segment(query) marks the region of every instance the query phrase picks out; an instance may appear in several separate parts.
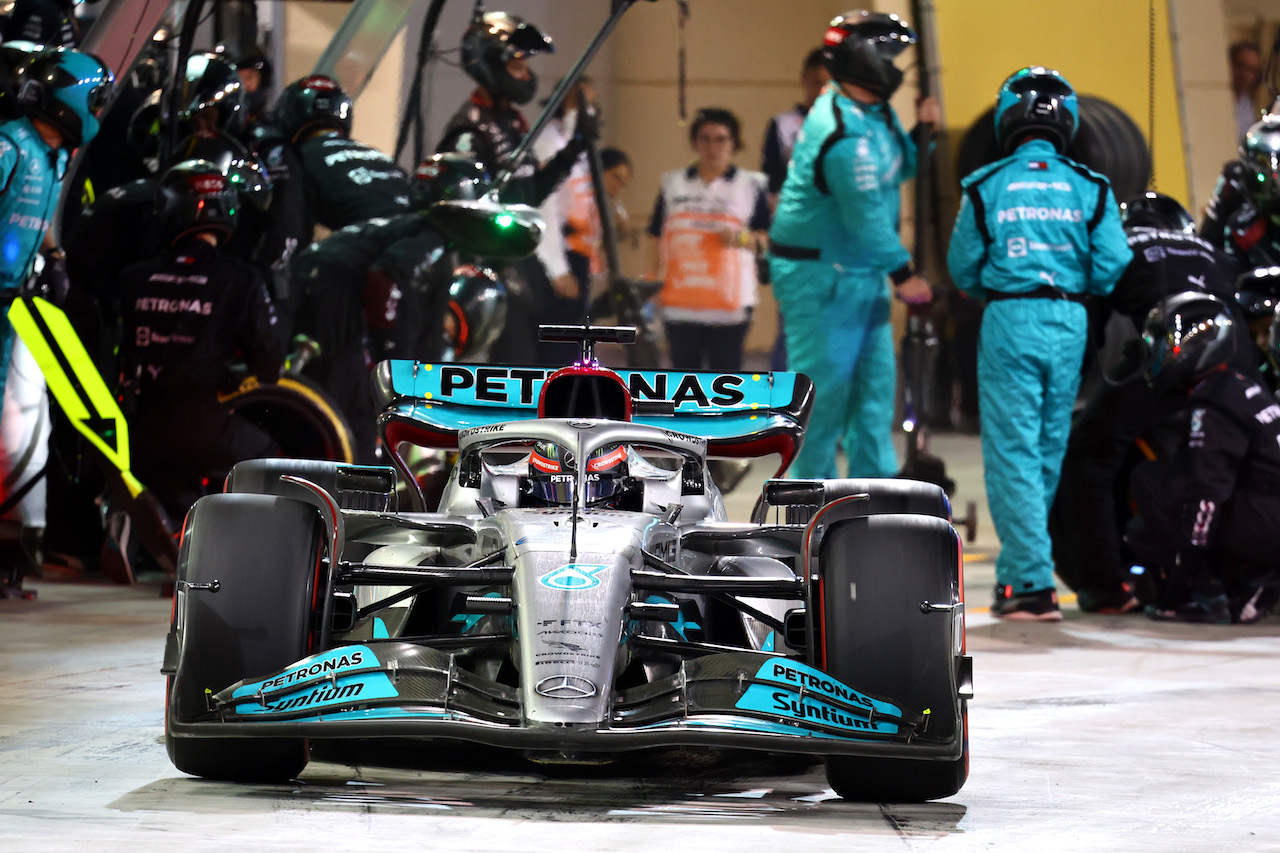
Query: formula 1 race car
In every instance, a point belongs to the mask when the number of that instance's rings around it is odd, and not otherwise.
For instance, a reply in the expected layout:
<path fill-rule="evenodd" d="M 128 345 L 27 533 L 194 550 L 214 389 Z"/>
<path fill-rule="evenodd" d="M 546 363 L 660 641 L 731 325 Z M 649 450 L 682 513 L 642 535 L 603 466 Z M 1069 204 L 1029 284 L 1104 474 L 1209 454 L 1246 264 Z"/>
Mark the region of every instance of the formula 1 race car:
<path fill-rule="evenodd" d="M 971 659 L 966 655 L 960 544 L 941 488 L 908 480 L 769 480 L 748 524 L 730 522 L 706 459 L 780 455 L 782 472 L 798 450 L 814 395 L 804 375 L 610 371 L 593 357 L 596 341 L 628 342 L 634 329 L 544 326 L 544 339 L 580 341 L 582 360 L 565 369 L 388 361 L 377 366 L 381 434 L 394 466 L 264 458 L 235 466 L 222 493 L 198 500 L 184 523 L 174 615 L 165 654 L 167 748 L 176 768 L 201 777 L 247 781 L 287 781 L 306 767 L 310 738 L 447 738 L 509 748 L 542 763 L 597 763 L 630 751 L 658 747 L 714 747 L 823 755 L 831 787 L 844 798 L 885 802 L 935 799 L 956 794 L 968 776 L 966 700 L 971 696 Z M 449 449 L 457 453 L 440 506 L 428 512 L 401 458 L 409 445 Z"/>

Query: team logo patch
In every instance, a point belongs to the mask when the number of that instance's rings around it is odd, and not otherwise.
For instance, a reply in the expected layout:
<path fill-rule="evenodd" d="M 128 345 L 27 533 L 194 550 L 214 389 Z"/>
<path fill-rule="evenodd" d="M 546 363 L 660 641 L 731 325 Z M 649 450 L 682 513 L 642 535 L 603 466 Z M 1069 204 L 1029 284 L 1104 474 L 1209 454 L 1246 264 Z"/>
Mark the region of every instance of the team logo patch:
<path fill-rule="evenodd" d="M 594 588 L 600 585 L 599 573 L 608 567 L 604 565 L 578 564 L 574 563 L 564 566 L 544 575 L 539 579 L 539 583 L 546 587 L 562 591 L 576 591 Z"/>

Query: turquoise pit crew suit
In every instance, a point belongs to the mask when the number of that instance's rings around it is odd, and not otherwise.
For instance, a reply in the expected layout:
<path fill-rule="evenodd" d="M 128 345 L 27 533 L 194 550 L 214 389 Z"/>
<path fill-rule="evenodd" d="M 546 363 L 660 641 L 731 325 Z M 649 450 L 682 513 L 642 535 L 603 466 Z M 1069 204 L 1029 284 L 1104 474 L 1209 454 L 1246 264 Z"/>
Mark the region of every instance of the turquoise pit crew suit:
<path fill-rule="evenodd" d="M 971 174 L 962 181 L 963 197 L 947 255 L 953 281 L 968 295 L 988 299 L 980 333 L 978 370 L 983 458 L 989 507 L 1002 546 L 996 564 L 997 586 L 995 616 L 1046 621 L 1061 618 L 1056 601 L 1047 517 L 1057 486 L 1087 338 L 1087 318 L 1082 296 L 1109 294 L 1131 257 L 1108 180 L 1062 155 L 1076 128 L 1075 94 L 1056 72 L 1034 67 L 1017 72 L 1004 84 L 996 113 L 997 135 L 1010 155 Z"/>
<path fill-rule="evenodd" d="M 892 440 L 897 379 L 886 276 L 898 285 L 912 277 L 910 254 L 897 236 L 901 183 L 915 174 L 917 149 L 886 101 L 903 76 L 891 61 L 916 37 L 895 15 L 857 12 L 836 19 L 826 34 L 824 56 L 834 81 L 814 102 L 798 136 L 770 233 L 770 270 L 784 325 L 789 369 L 805 374 L 814 382 L 817 397 L 802 448 L 790 467 L 789 477 L 836 478 L 836 442 L 843 443 L 850 477 L 893 477 L 899 468 Z M 841 83 L 851 83 L 880 98 L 875 104 L 851 99 Z"/>
<path fill-rule="evenodd" d="M 21 116 L 0 126 L 0 514 L 15 515 L 21 524 L 20 556 L 14 565 L 0 565 L 0 598 L 21 594 L 22 575 L 39 572 L 46 515 L 46 495 L 41 477 L 47 460 L 50 425 L 44 377 L 27 348 L 18 340 L 8 316 L 9 306 L 25 284 L 55 211 L 71 148 L 90 142 L 99 127 L 95 114 L 110 91 L 112 75 L 105 65 L 90 55 L 72 49 L 48 48 L 32 56 L 14 100 Z M 56 130 L 61 144 L 51 147 L 41 135 Z"/>

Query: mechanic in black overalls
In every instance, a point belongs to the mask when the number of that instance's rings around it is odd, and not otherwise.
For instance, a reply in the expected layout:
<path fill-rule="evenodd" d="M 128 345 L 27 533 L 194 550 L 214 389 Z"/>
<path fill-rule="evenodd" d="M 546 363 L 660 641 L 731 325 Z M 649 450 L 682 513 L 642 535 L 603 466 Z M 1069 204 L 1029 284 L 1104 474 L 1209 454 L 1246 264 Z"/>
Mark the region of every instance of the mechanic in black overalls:
<path fill-rule="evenodd" d="M 357 462 L 375 462 L 376 431 L 369 370 L 380 360 L 395 357 L 433 360 L 440 353 L 419 351 L 413 343 L 430 328 L 440 331 L 445 304 L 441 294 L 450 279 L 455 264 L 443 238 L 418 211 L 389 218 L 374 218 L 345 227 L 299 252 L 292 264 L 294 291 L 304 295 L 298 307 L 297 328 L 318 343 L 321 351 L 304 368 L 305 374 L 326 389 L 344 413 L 353 431 Z M 413 189 L 414 206 L 421 212 L 441 199 L 478 198 L 489 179 L 479 163 L 462 154 L 437 154 L 419 167 Z"/>
<path fill-rule="evenodd" d="M 470 154 L 495 177 L 509 162 L 529 126 L 517 106 L 530 103 L 537 89 L 537 78 L 527 63 L 530 56 L 555 51 L 550 38 L 533 25 L 505 12 L 490 12 L 472 21 L 463 36 L 461 47 L 463 69 L 479 86 L 450 121 L 437 150 Z M 511 363 L 531 363 L 537 358 L 537 327 L 543 306 L 549 298 L 550 285 L 538 259 L 530 258 L 509 266 L 500 273 L 510 297 L 510 316 L 526 320 L 510 322 L 494 359 Z M 567 176 L 589 140 L 594 140 L 598 132 L 595 112 L 580 109 L 572 138 L 553 158 L 540 166 L 530 156 L 521 163 L 501 194 L 501 201 L 539 206 Z"/>
<path fill-rule="evenodd" d="M 1192 218 L 1175 199 L 1149 191 L 1121 204 L 1121 219 L 1133 257 L 1108 300 L 1110 310 L 1121 316 L 1113 319 L 1108 334 L 1115 335 L 1129 324 L 1120 339 L 1128 342 L 1122 355 L 1099 355 L 1092 360 L 1083 409 L 1075 414 L 1062 469 L 1052 524 L 1055 570 L 1077 593 L 1080 608 L 1086 612 L 1125 613 L 1139 609 L 1135 585 L 1122 551 L 1117 516 L 1117 478 L 1121 476 L 1135 440 L 1160 424 L 1173 423 L 1186 406 L 1185 394 L 1153 390 L 1142 380 L 1139 331 L 1152 307 L 1171 294 L 1192 290 L 1213 294 L 1233 306 L 1234 265 L 1219 251 L 1192 233 Z M 1257 361 L 1250 359 L 1251 344 L 1243 338 L 1236 349 L 1241 369 L 1249 370 Z M 1108 341 L 1107 351 L 1120 351 L 1114 340 Z M 1127 477 L 1119 486 L 1121 499 L 1126 492 Z"/>
<path fill-rule="evenodd" d="M 77 47 L 80 39 L 79 27 L 73 13 L 74 7 L 79 0 L 15 0 L 8 16 L 0 28 L 0 41 L 24 40 L 51 47 Z"/>
<path fill-rule="evenodd" d="M 1241 144 L 1239 159 L 1226 166 L 1208 206 L 1200 231 L 1200 235 L 1235 258 L 1244 273 L 1256 268 L 1280 265 L 1280 114 L 1269 114 L 1250 128 Z"/>
<path fill-rule="evenodd" d="M 288 282 L 294 278 L 286 266 L 297 252 L 311 243 L 317 223 L 333 231 L 376 217 L 390 218 L 410 211 L 410 180 L 388 155 L 350 138 L 353 115 L 351 98 L 334 79 L 321 75 L 310 75 L 287 85 L 277 102 L 273 127 L 261 127 L 256 148 L 272 181 L 273 193 L 262 249 L 281 259 L 272 281 L 287 330 L 294 330 L 293 316 L 304 295 L 288 292 Z"/>
<path fill-rule="evenodd" d="M 1147 612 L 1157 619 L 1216 623 L 1257 621 L 1276 602 L 1280 572 L 1280 466 L 1280 405 L 1263 387 L 1257 372 L 1231 369 L 1230 362 L 1238 339 L 1230 311 L 1224 301 L 1198 291 L 1171 296 L 1155 307 L 1144 324 L 1145 378 L 1155 389 L 1185 392 L 1188 409 L 1184 444 L 1172 460 L 1140 464 L 1133 474 L 1132 496 L 1139 515 L 1129 525 L 1126 542 L 1149 570 L 1158 568 L 1164 579 L 1159 602 Z"/>
<path fill-rule="evenodd" d="M 125 268 L 119 284 L 124 328 L 119 357 L 122 404 L 130 417 L 133 472 L 156 496 L 173 519 L 181 519 L 192 503 L 206 491 L 218 491 L 227 471 L 238 461 L 277 454 L 275 442 L 268 434 L 234 414 L 217 400 L 218 391 L 234 388 L 239 380 L 229 365 L 242 362 L 259 383 L 275 383 L 281 375 L 283 348 L 277 336 L 275 311 L 260 271 L 225 254 L 218 246 L 233 233 L 241 204 L 237 190 L 216 166 L 205 161 L 187 161 L 171 167 L 159 181 L 156 201 L 165 248 L 158 257 Z"/>

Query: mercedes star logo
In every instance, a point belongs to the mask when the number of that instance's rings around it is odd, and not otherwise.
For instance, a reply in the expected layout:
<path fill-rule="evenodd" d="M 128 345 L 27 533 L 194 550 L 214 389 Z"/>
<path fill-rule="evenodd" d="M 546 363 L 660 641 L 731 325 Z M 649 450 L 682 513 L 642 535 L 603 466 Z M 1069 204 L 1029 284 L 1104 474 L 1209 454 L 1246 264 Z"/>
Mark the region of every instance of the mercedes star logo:
<path fill-rule="evenodd" d="M 596 687 L 594 683 L 584 678 L 571 675 L 557 675 L 544 678 L 536 684 L 535 689 L 538 694 L 551 698 L 586 698 L 596 695 Z"/>

